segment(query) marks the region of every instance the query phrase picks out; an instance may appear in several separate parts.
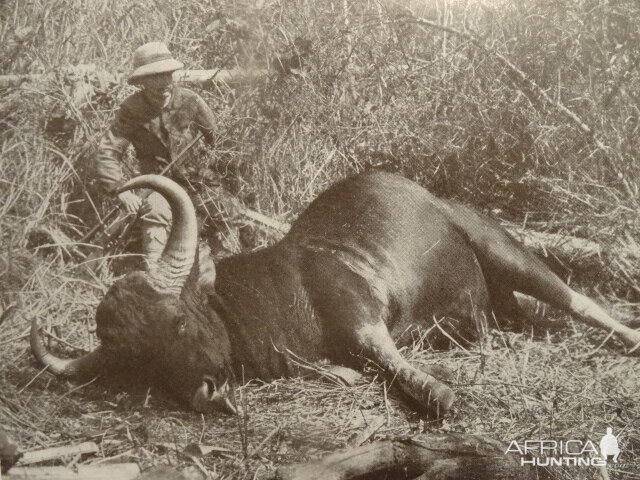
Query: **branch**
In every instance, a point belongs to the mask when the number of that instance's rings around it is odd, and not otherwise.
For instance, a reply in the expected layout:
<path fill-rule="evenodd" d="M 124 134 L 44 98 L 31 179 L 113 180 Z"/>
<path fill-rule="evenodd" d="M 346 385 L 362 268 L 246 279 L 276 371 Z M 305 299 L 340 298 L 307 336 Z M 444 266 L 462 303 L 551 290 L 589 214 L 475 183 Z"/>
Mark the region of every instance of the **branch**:
<path fill-rule="evenodd" d="M 137 478 L 140 473 L 140 469 L 136 463 L 125 463 L 121 464 L 85 465 L 77 465 L 77 471 L 61 466 L 45 467 L 17 467 L 12 469 L 7 475 L 3 475 L 2 479 L 9 480 L 71 480 L 75 479 L 82 480 L 133 480 Z"/>
<path fill-rule="evenodd" d="M 499 442 L 477 435 L 449 433 L 447 434 L 423 434 L 412 437 L 399 437 L 388 440 L 375 442 L 361 447 L 346 449 L 330 454 L 319 460 L 279 468 L 275 474 L 275 480 L 308 480 L 321 478 L 325 480 L 364 480 L 380 478 L 411 479 L 421 475 L 431 480 L 440 480 L 458 478 L 469 480 L 528 480 L 549 478 L 545 471 L 521 465 L 518 455 L 505 454 L 506 447 Z"/>
<path fill-rule="evenodd" d="M 57 76 L 67 77 L 73 81 L 77 81 L 85 77 L 90 78 L 95 77 L 97 82 L 103 82 L 118 83 L 124 81 L 124 75 L 120 73 L 114 74 L 104 71 L 99 71 L 88 66 L 78 65 L 60 71 L 36 74 L 16 74 L 0 75 L 0 88 L 16 87 L 25 82 L 40 81 L 44 79 L 51 79 Z M 251 69 L 235 68 L 230 69 L 190 70 L 180 70 L 174 73 L 174 80 L 179 82 L 194 83 L 232 83 L 250 80 L 265 75 L 269 71 L 262 69 Z"/>
<path fill-rule="evenodd" d="M 505 226 L 508 232 L 520 242 L 530 249 L 539 254 L 546 257 L 551 253 L 560 258 L 565 259 L 569 262 L 594 257 L 598 258 L 602 255 L 603 251 L 602 247 L 596 242 L 586 239 L 568 235 L 540 232 Z"/>
<path fill-rule="evenodd" d="M 72 445 L 48 448 L 41 450 L 24 453 L 24 455 L 17 465 L 23 466 L 68 456 L 72 456 L 86 454 L 96 454 L 99 450 L 97 444 L 93 442 L 84 442 L 76 445 Z"/>

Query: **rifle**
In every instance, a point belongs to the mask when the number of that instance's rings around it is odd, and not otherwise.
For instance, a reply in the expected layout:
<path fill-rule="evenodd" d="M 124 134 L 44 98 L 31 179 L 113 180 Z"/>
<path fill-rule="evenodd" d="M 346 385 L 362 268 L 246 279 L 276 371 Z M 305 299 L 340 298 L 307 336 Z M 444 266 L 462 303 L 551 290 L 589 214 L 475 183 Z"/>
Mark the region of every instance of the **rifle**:
<path fill-rule="evenodd" d="M 255 210 L 249 208 L 243 205 L 234 198 L 230 193 L 223 189 L 219 194 L 223 196 L 234 200 L 235 208 L 238 215 L 253 221 L 261 228 L 265 231 L 274 231 L 282 234 L 286 234 L 290 228 L 289 224 L 270 217 Z M 197 206 L 206 209 L 210 204 L 217 207 L 216 203 L 220 199 L 209 196 L 206 198 L 201 195 Z M 268 226 L 268 230 L 263 228 Z"/>
<path fill-rule="evenodd" d="M 94 237 L 100 229 L 105 228 L 104 235 L 108 241 L 112 235 L 113 237 L 113 232 L 119 230 L 122 224 L 128 217 L 124 217 L 111 225 L 107 226 L 116 215 L 121 211 L 121 205 L 116 205 L 113 209 L 106 214 L 80 241 L 80 243 L 89 243 Z M 203 137 L 203 133 L 199 132 L 197 136 L 177 154 L 174 159 L 165 166 L 159 174 L 164 175 L 172 168 L 177 165 L 177 163 L 184 155 L 190 149 Z M 117 229 L 113 227 L 117 225 Z"/>

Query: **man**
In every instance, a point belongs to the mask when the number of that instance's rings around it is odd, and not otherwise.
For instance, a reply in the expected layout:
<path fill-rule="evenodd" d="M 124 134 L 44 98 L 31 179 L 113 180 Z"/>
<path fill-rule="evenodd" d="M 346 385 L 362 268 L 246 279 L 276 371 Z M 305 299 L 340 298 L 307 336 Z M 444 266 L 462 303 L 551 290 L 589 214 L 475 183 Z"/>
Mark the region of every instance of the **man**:
<path fill-rule="evenodd" d="M 160 173 L 164 167 L 202 131 L 205 142 L 212 143 L 215 122 L 213 113 L 198 94 L 187 89 L 174 86 L 172 82 L 172 72 L 183 68 L 183 64 L 173 58 L 166 45 L 160 42 L 150 42 L 134 51 L 133 60 L 134 69 L 127 80 L 141 89 L 127 98 L 121 105 L 110 128 L 102 137 L 95 163 L 95 178 L 106 192 L 111 192 L 122 179 L 121 163 L 129 145 L 133 145 L 141 174 Z M 118 200 L 128 213 L 140 213 L 140 228 L 142 235 L 142 249 L 149 263 L 159 258 L 165 246 L 171 221 L 171 211 L 163 197 L 155 192 L 142 197 L 128 191 L 118 195 Z M 170 171 L 166 174 L 180 183 L 183 178 Z"/>

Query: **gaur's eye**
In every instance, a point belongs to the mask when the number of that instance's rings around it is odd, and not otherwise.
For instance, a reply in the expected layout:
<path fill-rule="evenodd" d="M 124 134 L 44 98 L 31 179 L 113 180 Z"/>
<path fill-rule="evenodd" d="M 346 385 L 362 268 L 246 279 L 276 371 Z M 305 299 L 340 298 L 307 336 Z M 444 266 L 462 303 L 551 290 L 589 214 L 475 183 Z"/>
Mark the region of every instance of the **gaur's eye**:
<path fill-rule="evenodd" d="M 186 319 L 183 315 L 178 318 L 177 327 L 177 331 L 178 335 L 184 335 L 186 332 Z"/>

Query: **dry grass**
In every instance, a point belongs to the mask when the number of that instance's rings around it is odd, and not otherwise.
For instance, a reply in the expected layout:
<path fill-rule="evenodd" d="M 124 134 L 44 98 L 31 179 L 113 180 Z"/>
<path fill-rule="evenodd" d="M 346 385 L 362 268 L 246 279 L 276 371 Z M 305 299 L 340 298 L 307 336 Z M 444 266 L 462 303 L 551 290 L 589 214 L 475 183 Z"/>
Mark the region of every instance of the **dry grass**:
<path fill-rule="evenodd" d="M 24 339 L 27 316 L 56 318 L 69 345 L 88 346 L 86 329 L 79 320 L 89 318 L 98 295 L 87 296 L 95 287 L 79 284 L 62 271 L 54 275 L 61 284 L 56 301 L 45 301 L 7 321 L 0 336 L 3 357 L 12 360 L 2 368 L 0 403 L 0 423 L 27 450 L 91 440 L 101 443 L 101 454 L 85 458 L 83 462 L 135 461 L 146 467 L 167 463 L 184 468 L 195 462 L 184 451 L 189 444 L 203 444 L 223 449 L 199 459 L 202 465 L 217 478 L 263 478 L 279 464 L 294 462 L 344 447 L 372 421 L 384 421 L 374 438 L 427 431 L 482 433 L 509 442 L 515 439 L 590 439 L 596 443 L 609 425 L 620 435 L 624 462 L 610 478 L 635 478 L 640 471 L 640 443 L 638 393 L 640 360 L 626 357 L 613 344 L 598 348 L 604 334 L 571 324 L 560 331 L 542 336 L 491 330 L 484 341 L 471 349 L 434 352 L 418 343 L 403 353 L 417 366 L 435 363 L 447 366 L 455 373 L 454 387 L 459 396 L 453 414 L 440 423 L 428 420 L 411 411 L 373 367 L 367 373 L 364 383 L 353 387 L 340 386 L 325 380 L 295 378 L 266 384 L 251 382 L 237 391 L 237 400 L 245 407 L 246 419 L 214 415 L 203 416 L 182 410 L 159 391 L 103 380 L 80 386 L 63 383 L 37 370 Z M 555 469 L 556 478 L 598 478 L 590 469 Z M 70 290 L 73 281 L 74 296 L 59 294 Z M 35 275 L 52 275 L 41 268 Z"/>
<path fill-rule="evenodd" d="M 46 257 L 27 249 L 30 230 L 45 225 L 75 240 L 96 220 L 86 194 L 103 210 L 86 176 L 99 136 L 130 88 L 94 72 L 126 72 L 132 48 L 148 40 L 163 39 L 190 68 L 265 66 L 296 51 L 296 38 L 312 42 L 303 77 L 273 75 L 236 88 L 210 87 L 200 92 L 218 115 L 217 144 L 200 152 L 202 170 L 215 168 L 232 191 L 250 207 L 288 221 L 333 180 L 367 168 L 383 168 L 412 177 L 441 195 L 457 198 L 516 223 L 540 230 L 578 235 L 600 242 L 608 253 L 597 267 L 572 266 L 572 281 L 625 320 L 638 318 L 638 203 L 640 102 L 637 96 L 640 9 L 634 0 L 556 2 L 458 1 L 408 2 L 344 2 L 209 1 L 199 0 L 141 2 L 108 0 L 11 2 L 0 5 L 0 70 L 4 73 L 41 73 L 88 62 L 96 65 L 85 78 L 50 77 L 1 91 L 0 109 L 0 308 L 17 305 L 0 326 L 0 422 L 27 450 L 91 439 L 101 441 L 102 453 L 81 462 L 133 459 L 145 467 L 165 463 L 194 466 L 194 460 L 182 453 L 187 444 L 200 442 L 230 450 L 201 458 L 202 466 L 220 478 L 255 478 L 275 466 L 341 447 L 375 417 L 387 420 L 377 437 L 426 430 L 481 432 L 505 441 L 528 438 L 599 438 L 608 424 L 621 434 L 624 464 L 610 478 L 640 478 L 639 361 L 625 356 L 600 333 L 572 323 L 561 332 L 538 336 L 491 331 L 486 341 L 468 351 L 433 352 L 407 349 L 406 354 L 415 363 L 437 361 L 455 370 L 458 396 L 455 412 L 441 424 L 420 421 L 371 370 L 364 385 L 348 388 L 313 380 L 290 379 L 239 389 L 249 415 L 244 425 L 229 417 L 201 416 L 181 410 L 158 392 L 102 381 L 83 386 L 65 384 L 38 370 L 28 351 L 27 328 L 32 317 L 59 328 L 57 347 L 71 355 L 95 342 L 88 331 L 96 305 L 113 278 L 107 271 L 89 280 L 61 249 Z M 603 148 L 562 113 L 557 104 L 568 107 L 593 129 Z M 510 59 L 553 101 L 545 100 L 533 86 L 513 75 L 497 55 Z M 407 4 L 418 15 L 452 31 L 420 25 L 407 15 Z M 594 478 L 595 472 L 557 471 L 559 478 Z M 274 241 L 272 236 L 254 232 L 252 247 Z M 477 44 L 456 33 L 471 33 Z"/>

